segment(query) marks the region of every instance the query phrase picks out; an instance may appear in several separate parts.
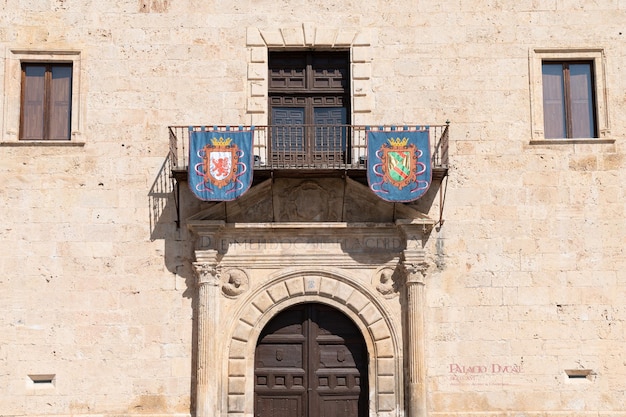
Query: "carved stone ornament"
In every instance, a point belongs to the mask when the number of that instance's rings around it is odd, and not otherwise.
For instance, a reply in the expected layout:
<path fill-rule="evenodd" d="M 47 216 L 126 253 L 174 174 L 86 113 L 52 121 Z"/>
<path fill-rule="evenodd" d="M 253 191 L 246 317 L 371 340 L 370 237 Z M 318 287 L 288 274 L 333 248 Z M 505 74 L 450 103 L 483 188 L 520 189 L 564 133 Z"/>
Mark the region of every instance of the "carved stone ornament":
<path fill-rule="evenodd" d="M 394 273 L 394 269 L 388 268 L 384 268 L 376 273 L 373 280 L 375 285 L 378 292 L 386 298 L 391 298 L 398 295 L 398 286 L 396 278 Z"/>
<path fill-rule="evenodd" d="M 280 199 L 282 208 L 280 212 L 280 221 L 327 221 L 332 220 L 336 216 L 331 215 L 331 208 L 329 202 L 331 196 L 327 190 L 315 181 L 305 181 L 295 186 L 286 187 L 281 194 Z"/>
<path fill-rule="evenodd" d="M 424 284 L 424 279 L 426 275 L 429 265 L 427 262 L 408 262 L 404 261 L 403 264 L 406 271 L 407 275 L 406 279 L 407 283 L 417 283 Z"/>
<path fill-rule="evenodd" d="M 198 278 L 198 285 L 204 284 L 215 285 L 215 286 L 219 285 L 219 272 L 216 264 L 212 263 L 204 262 L 193 262 L 194 269 Z"/>
<path fill-rule="evenodd" d="M 222 290 L 223 294 L 229 297 L 236 297 L 249 289 L 249 280 L 246 274 L 243 270 L 237 269 L 231 269 L 221 274 Z"/>

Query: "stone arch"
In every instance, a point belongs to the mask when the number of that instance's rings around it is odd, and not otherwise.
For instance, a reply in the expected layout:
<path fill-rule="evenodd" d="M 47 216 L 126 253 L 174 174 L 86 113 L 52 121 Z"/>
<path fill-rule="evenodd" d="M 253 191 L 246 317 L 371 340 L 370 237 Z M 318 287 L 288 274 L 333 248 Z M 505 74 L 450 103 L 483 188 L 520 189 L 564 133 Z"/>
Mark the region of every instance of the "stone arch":
<path fill-rule="evenodd" d="M 390 314 L 375 294 L 359 282 L 344 276 L 334 273 L 316 271 L 299 271 L 279 276 L 252 292 L 242 303 L 238 312 L 235 316 L 227 350 L 226 377 L 227 409 L 228 415 L 252 415 L 254 406 L 253 397 L 254 352 L 259 335 L 264 326 L 279 312 L 295 304 L 311 302 L 326 304 L 337 309 L 353 320 L 362 333 L 367 346 L 369 363 L 368 370 L 369 374 L 370 410 L 382 415 L 395 415 L 403 403 L 402 362 L 402 349 L 400 336 L 390 318 Z"/>

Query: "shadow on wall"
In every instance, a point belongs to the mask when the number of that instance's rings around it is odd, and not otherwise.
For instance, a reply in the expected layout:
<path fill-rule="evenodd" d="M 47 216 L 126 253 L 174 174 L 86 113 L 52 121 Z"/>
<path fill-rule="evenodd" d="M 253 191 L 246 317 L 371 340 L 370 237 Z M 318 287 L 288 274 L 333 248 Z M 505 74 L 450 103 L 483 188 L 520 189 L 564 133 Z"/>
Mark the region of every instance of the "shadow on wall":
<path fill-rule="evenodd" d="M 192 269 L 193 253 L 193 246 L 189 231 L 185 228 L 179 227 L 180 219 L 188 215 L 190 211 L 194 212 L 199 209 L 200 204 L 194 205 L 195 199 L 186 198 L 193 203 L 185 205 L 186 210 L 181 210 L 178 206 L 178 193 L 190 193 L 186 187 L 178 187 L 172 173 L 173 163 L 168 155 L 161 166 L 148 193 L 150 232 L 151 241 L 164 240 L 163 262 L 168 271 L 184 279 L 185 283 L 182 296 L 191 300 L 191 306 L 193 313 L 193 319 L 197 321 L 197 295 L 195 289 L 196 277 Z M 189 413 L 194 414 L 196 397 L 195 388 L 197 361 L 197 343 L 198 337 L 195 325 L 192 334 L 192 351 L 190 364 L 191 378 L 189 382 L 190 402 Z"/>
<path fill-rule="evenodd" d="M 178 185 L 172 175 L 173 165 L 169 155 L 164 160 L 148 193 L 150 232 L 151 241 L 164 240 L 164 263 L 168 271 L 185 279 L 187 289 L 183 295 L 188 298 L 193 298 L 195 275 L 191 268 L 191 262 L 193 262 L 193 240 L 189 237 L 190 233 L 185 227 L 181 227 L 181 220 L 200 209 L 202 201 L 186 198 L 186 203 L 184 207 L 177 207 L 180 201 L 179 194 L 183 194 L 182 199 L 189 191 L 187 187 Z"/>
<path fill-rule="evenodd" d="M 176 185 L 174 180 L 171 176 L 172 164 L 170 156 L 168 155 L 161 166 L 153 183 L 148 193 L 150 214 L 150 226 L 151 240 L 155 240 L 164 238 L 163 230 L 160 230 L 169 223 L 176 220 L 177 213 L 175 207 L 176 202 L 174 192 Z M 173 210 L 170 209 L 174 205 Z"/>

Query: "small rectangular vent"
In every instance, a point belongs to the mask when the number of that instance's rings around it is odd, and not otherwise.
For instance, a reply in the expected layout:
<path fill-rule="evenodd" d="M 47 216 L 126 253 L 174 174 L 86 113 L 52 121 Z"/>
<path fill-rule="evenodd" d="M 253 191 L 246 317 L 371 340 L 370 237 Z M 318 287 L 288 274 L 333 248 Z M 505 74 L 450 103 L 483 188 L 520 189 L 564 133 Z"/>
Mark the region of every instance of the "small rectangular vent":
<path fill-rule="evenodd" d="M 34 388 L 47 388 L 54 387 L 56 374 L 32 374 L 28 375 L 29 379 L 28 381 L 30 386 Z"/>
<path fill-rule="evenodd" d="M 569 370 L 565 370 L 566 376 L 567 374 L 568 379 L 573 380 L 591 380 L 595 375 L 595 374 L 592 370 L 588 369 L 567 369 Z"/>

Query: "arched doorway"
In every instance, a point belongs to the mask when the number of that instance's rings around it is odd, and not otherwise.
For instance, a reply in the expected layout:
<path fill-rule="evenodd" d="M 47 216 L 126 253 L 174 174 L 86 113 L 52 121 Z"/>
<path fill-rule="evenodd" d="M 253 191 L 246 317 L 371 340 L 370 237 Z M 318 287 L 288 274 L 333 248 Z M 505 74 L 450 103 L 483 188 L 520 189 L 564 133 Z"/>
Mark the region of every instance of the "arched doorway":
<path fill-rule="evenodd" d="M 280 313 L 269 322 L 261 332 L 255 351 L 255 417 L 366 417 L 368 413 L 367 348 L 360 330 L 347 316 L 332 307 L 313 303 L 296 305 Z"/>

